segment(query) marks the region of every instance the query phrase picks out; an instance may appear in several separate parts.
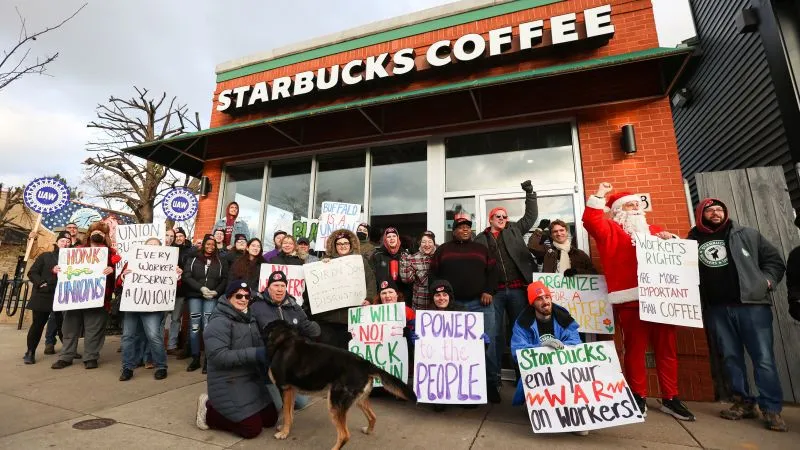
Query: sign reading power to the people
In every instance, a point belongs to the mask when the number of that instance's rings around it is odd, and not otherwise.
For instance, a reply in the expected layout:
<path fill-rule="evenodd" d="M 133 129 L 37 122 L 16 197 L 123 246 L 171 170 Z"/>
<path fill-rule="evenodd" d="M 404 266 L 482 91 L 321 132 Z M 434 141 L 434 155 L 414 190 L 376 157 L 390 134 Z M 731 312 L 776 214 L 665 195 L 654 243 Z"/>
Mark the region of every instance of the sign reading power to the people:
<path fill-rule="evenodd" d="M 24 200 L 25 206 L 40 214 L 51 214 L 60 210 L 69 202 L 70 196 L 69 190 L 65 184 L 58 180 L 53 178 L 42 177 L 32 181 L 25 187 L 24 194 Z"/>
<path fill-rule="evenodd" d="M 170 219 L 176 222 L 184 221 L 194 217 L 198 209 L 198 201 L 196 196 L 191 190 L 184 188 L 174 188 L 166 193 L 162 201 L 162 208 L 166 216 Z"/>

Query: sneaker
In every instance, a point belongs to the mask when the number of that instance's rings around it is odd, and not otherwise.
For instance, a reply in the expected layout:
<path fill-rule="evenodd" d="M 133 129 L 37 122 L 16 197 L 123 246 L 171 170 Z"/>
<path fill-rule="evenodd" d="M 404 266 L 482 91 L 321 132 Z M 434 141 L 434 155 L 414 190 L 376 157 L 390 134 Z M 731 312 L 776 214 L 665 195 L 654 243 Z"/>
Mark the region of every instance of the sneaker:
<path fill-rule="evenodd" d="M 696 421 L 695 416 L 690 412 L 685 404 L 679 400 L 677 396 L 670 399 L 662 399 L 662 404 L 661 411 L 671 415 L 679 420 L 690 421 Z"/>
<path fill-rule="evenodd" d="M 187 372 L 192 372 L 200 368 L 201 366 L 199 355 L 195 357 L 193 357 L 191 362 L 190 363 L 187 367 Z"/>
<path fill-rule="evenodd" d="M 154 363 L 152 362 L 145 362 L 144 364 L 144 368 L 147 369 L 154 369 L 155 367 Z"/>
<path fill-rule="evenodd" d="M 134 372 L 130 369 L 122 369 L 121 376 L 120 374 L 119 381 L 126 381 L 130 380 L 133 376 Z"/>
<path fill-rule="evenodd" d="M 97 360 L 86 360 L 88 361 L 84 361 L 85 369 L 95 369 L 99 367 Z"/>
<path fill-rule="evenodd" d="M 496 387 L 488 386 L 487 387 L 488 395 L 488 399 L 490 403 L 498 404 L 501 403 L 501 397 L 499 391 Z"/>
<path fill-rule="evenodd" d="M 207 410 L 206 404 L 208 400 L 208 395 L 204 393 L 199 396 L 197 404 L 196 419 L 196 424 L 199 429 L 204 430 L 208 430 L 209 428 L 206 422 L 206 418 Z"/>
<path fill-rule="evenodd" d="M 785 422 L 779 413 L 765 412 L 767 413 L 763 413 L 763 417 L 765 424 L 767 428 L 773 431 L 783 432 L 787 432 L 788 428 Z"/>
<path fill-rule="evenodd" d="M 74 356 L 75 359 L 82 359 L 82 354 L 76 353 Z"/>
<path fill-rule="evenodd" d="M 207 358 L 204 358 L 202 369 L 202 374 L 207 374 Z"/>
<path fill-rule="evenodd" d="M 733 405 L 728 409 L 720 411 L 720 416 L 725 419 L 729 420 L 752 419 L 758 417 L 755 404 L 743 401 L 740 399 L 735 399 Z"/>
<path fill-rule="evenodd" d="M 163 368 L 161 369 L 156 369 L 154 373 L 154 379 L 158 380 L 162 380 L 166 378 L 167 378 L 167 369 Z"/>
<path fill-rule="evenodd" d="M 60 360 L 60 359 L 53 363 L 51 367 L 53 369 L 62 369 L 64 368 L 72 365 L 71 361 Z"/>
<path fill-rule="evenodd" d="M 55 354 L 54 344 L 47 344 L 45 345 L 44 354 L 47 355 L 51 355 Z"/>
<path fill-rule="evenodd" d="M 176 348 L 172 349 L 168 349 L 166 350 L 166 354 L 170 356 L 174 356 L 179 355 L 179 350 Z"/>
<path fill-rule="evenodd" d="M 28 365 L 33 364 L 35 364 L 35 357 L 34 353 L 29 351 L 30 352 L 26 352 L 23 358 L 24 364 Z"/>
<path fill-rule="evenodd" d="M 641 413 L 643 418 L 647 418 L 647 409 L 648 409 L 646 401 L 646 397 L 642 397 L 637 394 L 634 393 L 633 396 L 638 408 Z"/>

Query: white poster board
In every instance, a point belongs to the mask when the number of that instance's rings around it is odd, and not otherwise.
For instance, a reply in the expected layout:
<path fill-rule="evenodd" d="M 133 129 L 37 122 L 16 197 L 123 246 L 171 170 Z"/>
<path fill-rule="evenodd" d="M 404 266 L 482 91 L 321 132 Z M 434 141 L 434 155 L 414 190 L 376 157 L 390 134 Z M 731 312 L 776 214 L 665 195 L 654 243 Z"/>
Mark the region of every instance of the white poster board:
<path fill-rule="evenodd" d="M 408 345 L 403 333 L 403 329 L 406 325 L 406 311 L 404 303 L 391 303 L 352 308 L 348 309 L 348 329 L 354 338 L 347 344 L 350 352 L 355 353 L 406 383 L 408 379 Z M 373 386 L 383 386 L 379 379 L 374 379 Z"/>
<path fill-rule="evenodd" d="M 338 202 L 331 202 L 323 201 L 321 207 L 321 212 L 319 218 L 316 243 L 314 248 L 318 251 L 325 251 L 326 241 L 332 232 L 341 229 L 347 229 L 355 233 L 360 222 L 361 214 L 361 205 Z"/>
<path fill-rule="evenodd" d="M 259 284 L 258 292 L 264 292 L 267 288 L 267 282 L 270 275 L 276 271 L 281 271 L 287 276 L 287 294 L 294 297 L 298 304 L 302 305 L 304 301 L 303 294 L 305 287 L 304 271 L 303 266 L 285 265 L 266 263 L 260 265 Z"/>
<path fill-rule="evenodd" d="M 567 309 L 579 325 L 581 333 L 614 334 L 614 318 L 612 305 L 608 300 L 608 292 L 605 277 L 601 275 L 576 275 L 572 277 L 566 277 L 557 273 L 533 273 L 533 281 L 542 281 L 550 289 L 553 302 Z"/>
<path fill-rule="evenodd" d="M 291 233 L 294 220 L 293 219 L 293 212 L 268 204 L 267 207 L 264 229 L 264 235 L 266 238 L 263 245 L 265 251 L 274 249 L 275 246 L 272 237 L 276 231 L 280 230 L 287 233 Z"/>
<path fill-rule="evenodd" d="M 321 261 L 304 265 L 305 278 L 312 315 L 345 307 L 360 306 L 366 298 L 367 294 L 363 259 L 361 255 L 350 255 L 333 259 L 326 263 Z"/>
<path fill-rule="evenodd" d="M 542 347 L 517 350 L 517 355 L 527 410 L 534 433 L 553 433 L 585 431 L 641 422 L 645 421 L 622 373 L 613 340 L 569 346 L 561 350 Z"/>
<path fill-rule="evenodd" d="M 63 311 L 103 307 L 105 299 L 107 276 L 102 273 L 108 266 L 108 247 L 103 247 L 60 248 L 58 256 L 58 264 L 60 268 L 53 304 L 53 311 Z"/>
<path fill-rule="evenodd" d="M 156 225 L 152 223 L 148 224 L 116 225 L 116 238 L 115 240 L 117 251 L 121 259 L 117 265 L 116 269 L 119 274 L 122 271 L 125 264 L 130 259 L 129 254 L 134 244 L 144 244 L 149 238 L 158 238 L 162 245 L 165 243 L 165 227 L 162 225 Z"/>
<path fill-rule="evenodd" d="M 179 276 L 177 272 L 178 264 L 178 247 L 170 247 L 136 244 L 131 247 L 129 255 L 128 269 L 133 272 L 125 276 L 120 301 L 120 311 L 144 312 L 167 311 L 172 311 L 174 307 Z"/>
<path fill-rule="evenodd" d="M 414 389 L 420 403 L 447 404 L 487 404 L 485 344 L 482 338 L 484 331 L 483 313 L 440 311 L 417 311 L 415 323 L 415 330 L 418 337 L 415 342 L 414 375 Z"/>
<path fill-rule="evenodd" d="M 640 319 L 644 321 L 692 327 L 703 328 L 702 314 L 699 287 L 698 244 L 695 240 L 672 239 L 665 240 L 644 233 L 634 233 L 636 247 L 639 287 Z"/>

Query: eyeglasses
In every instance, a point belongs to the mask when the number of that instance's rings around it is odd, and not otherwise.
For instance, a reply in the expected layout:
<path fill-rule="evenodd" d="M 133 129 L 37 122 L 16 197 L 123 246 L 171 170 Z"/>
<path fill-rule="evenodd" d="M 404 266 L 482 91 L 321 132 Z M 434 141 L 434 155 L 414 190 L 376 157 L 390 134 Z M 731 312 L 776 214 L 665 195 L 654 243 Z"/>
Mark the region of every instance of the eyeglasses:
<path fill-rule="evenodd" d="M 338 247 L 346 247 L 351 245 L 349 241 L 347 242 L 337 242 L 334 244 Z"/>
<path fill-rule="evenodd" d="M 724 212 L 724 208 L 720 207 L 711 207 L 705 209 L 705 212 Z"/>
<path fill-rule="evenodd" d="M 251 295 L 249 294 L 240 294 L 238 293 L 234 295 L 235 299 L 240 300 L 244 298 L 249 300 L 251 297 Z"/>
<path fill-rule="evenodd" d="M 495 218 L 500 219 L 506 219 L 509 217 L 505 215 L 496 214 L 495 217 Z"/>

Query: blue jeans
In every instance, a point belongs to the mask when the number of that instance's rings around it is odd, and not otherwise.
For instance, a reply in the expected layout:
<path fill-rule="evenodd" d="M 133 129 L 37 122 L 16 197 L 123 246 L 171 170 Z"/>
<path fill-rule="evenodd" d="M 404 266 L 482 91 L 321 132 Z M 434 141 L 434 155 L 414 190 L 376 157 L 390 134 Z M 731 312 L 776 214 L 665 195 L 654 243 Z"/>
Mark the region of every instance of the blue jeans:
<path fill-rule="evenodd" d="M 528 305 L 526 289 L 513 289 L 505 288 L 498 291 L 493 297 L 492 305 L 495 311 L 497 331 L 497 336 L 489 336 L 492 340 L 492 345 L 496 345 L 496 353 L 499 361 L 502 361 L 506 346 L 505 319 L 506 313 L 511 320 L 512 325 L 527 306 Z M 498 372 L 500 369 L 500 363 L 498 363 Z"/>
<path fill-rule="evenodd" d="M 63 312 L 59 311 L 55 311 L 50 313 L 46 328 L 45 341 L 45 345 L 56 345 L 56 337 L 61 337 L 61 329 L 63 321 Z"/>
<path fill-rule="evenodd" d="M 183 313 L 184 297 L 176 297 L 174 310 L 166 313 L 167 317 L 166 320 L 169 328 L 168 349 L 172 350 L 177 348 L 177 346 L 181 328 L 181 322 Z"/>
<path fill-rule="evenodd" d="M 470 312 L 482 312 L 484 317 L 484 333 L 494 342 L 497 335 L 497 324 L 495 311 L 493 305 L 485 306 L 481 305 L 480 299 L 473 299 L 475 300 L 458 301 L 462 305 Z M 487 387 L 492 387 L 496 389 L 500 382 L 499 374 L 500 370 L 497 350 L 497 346 L 492 343 L 486 347 L 486 365 Z"/>
<path fill-rule="evenodd" d="M 742 397 L 745 402 L 755 403 L 756 399 L 750 393 L 743 350 L 746 349 L 753 363 L 755 383 L 759 392 L 757 401 L 762 412 L 781 413 L 783 396 L 779 377 L 776 366 L 773 348 L 772 307 L 765 305 L 754 305 L 752 306 L 711 306 L 710 315 L 712 326 L 719 350 L 722 355 L 725 369 L 734 394 Z"/>
<path fill-rule="evenodd" d="M 202 332 L 206 327 L 208 320 L 216 305 L 216 299 L 207 300 L 202 298 L 188 298 L 190 321 L 190 329 L 189 338 L 192 357 L 199 357 L 200 353 L 200 340 L 202 336 Z"/>
<path fill-rule="evenodd" d="M 146 337 L 150 352 L 152 352 L 153 362 L 157 369 L 167 369 L 167 363 L 166 354 L 163 341 L 163 330 L 162 326 L 163 312 L 125 312 L 123 318 L 122 355 L 123 369 L 135 369 L 142 358 L 142 343 L 139 337 L 141 328 Z"/>

